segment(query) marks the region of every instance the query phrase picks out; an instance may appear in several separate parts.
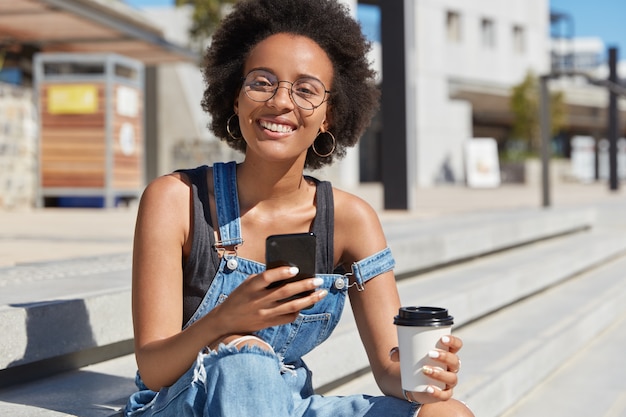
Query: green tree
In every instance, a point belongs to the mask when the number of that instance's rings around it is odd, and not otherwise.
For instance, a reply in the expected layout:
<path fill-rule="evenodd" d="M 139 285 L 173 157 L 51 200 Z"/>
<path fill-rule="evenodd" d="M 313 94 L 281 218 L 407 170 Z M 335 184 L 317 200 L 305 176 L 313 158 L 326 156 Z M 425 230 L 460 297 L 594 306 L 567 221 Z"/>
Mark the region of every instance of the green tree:
<path fill-rule="evenodd" d="M 539 80 L 532 72 L 528 72 L 520 84 L 513 86 L 510 101 L 510 109 L 514 117 L 512 128 L 512 134 L 514 138 L 523 140 L 526 142 L 531 153 L 536 153 L 540 150 L 541 142 L 540 115 L 539 112 L 540 101 Z M 564 124 L 565 120 L 565 111 L 564 94 L 560 91 L 550 93 L 550 106 L 551 134 L 554 135 L 560 131 Z"/>
<path fill-rule="evenodd" d="M 219 22 L 223 15 L 224 9 L 228 6 L 236 2 L 236 0 L 176 0 L 176 6 L 191 5 L 193 8 L 192 23 L 189 30 L 191 38 L 197 41 L 202 41 L 209 38 Z"/>

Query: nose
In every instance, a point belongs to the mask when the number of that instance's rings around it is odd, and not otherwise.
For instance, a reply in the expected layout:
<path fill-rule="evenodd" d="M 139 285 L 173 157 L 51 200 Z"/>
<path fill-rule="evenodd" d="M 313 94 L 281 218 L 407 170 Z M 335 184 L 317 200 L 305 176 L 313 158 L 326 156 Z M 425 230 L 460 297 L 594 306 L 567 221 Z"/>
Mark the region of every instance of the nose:
<path fill-rule="evenodd" d="M 291 95 L 291 84 L 284 85 L 282 80 L 274 93 L 273 97 L 267 102 L 278 108 L 294 108 L 295 105 L 292 100 Z"/>

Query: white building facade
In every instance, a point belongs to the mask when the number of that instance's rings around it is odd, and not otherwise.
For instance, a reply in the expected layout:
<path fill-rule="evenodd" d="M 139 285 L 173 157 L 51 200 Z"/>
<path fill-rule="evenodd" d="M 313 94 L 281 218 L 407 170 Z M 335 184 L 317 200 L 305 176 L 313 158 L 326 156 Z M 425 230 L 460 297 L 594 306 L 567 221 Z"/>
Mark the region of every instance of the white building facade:
<path fill-rule="evenodd" d="M 414 187 L 427 187 L 442 182 L 444 169 L 454 182 L 464 181 L 463 143 L 472 137 L 472 106 L 468 102 L 451 99 L 451 90 L 480 90 L 487 93 L 500 94 L 521 81 L 529 70 L 539 75 L 549 71 L 549 6 L 547 0 L 406 0 L 408 36 L 407 49 L 407 74 L 409 90 L 408 99 L 413 101 L 409 107 L 408 128 L 408 140 L 415 143 L 408 156 Z"/>

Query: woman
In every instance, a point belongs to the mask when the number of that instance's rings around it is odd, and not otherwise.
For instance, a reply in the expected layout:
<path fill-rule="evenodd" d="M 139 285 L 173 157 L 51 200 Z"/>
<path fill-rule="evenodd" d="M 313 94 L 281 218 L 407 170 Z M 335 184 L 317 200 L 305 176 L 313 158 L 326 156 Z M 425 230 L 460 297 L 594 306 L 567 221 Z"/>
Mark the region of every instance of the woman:
<path fill-rule="evenodd" d="M 346 147 L 354 145 L 375 111 L 378 95 L 366 57 L 369 46 L 345 8 L 332 0 L 253 0 L 239 2 L 217 30 L 208 51 L 205 77 L 207 84 L 202 107 L 212 115 L 212 131 L 246 155 L 244 161 L 182 171 L 156 179 L 144 190 L 137 219 L 133 268 L 133 311 L 139 392 L 131 396 L 125 415 L 218 416 L 409 416 L 473 416 L 463 404 L 451 398 L 460 363 L 456 353 L 463 343 L 453 336 L 444 341 L 450 351 L 437 351 L 443 369 L 427 368 L 424 372 L 446 384 L 446 390 L 430 387 L 427 393 L 402 392 L 394 320 L 400 304 L 392 269 L 394 264 L 375 212 L 365 201 L 302 174 L 305 168 L 316 169 L 343 155 Z M 323 397 L 312 393 L 311 374 L 301 357 L 327 338 L 338 320 L 347 294 L 375 377 L 384 396 Z M 265 270 L 265 240 L 268 235 L 314 231 L 317 237 L 316 276 L 278 286 L 270 285 L 296 276 L 297 268 L 281 267 Z"/>

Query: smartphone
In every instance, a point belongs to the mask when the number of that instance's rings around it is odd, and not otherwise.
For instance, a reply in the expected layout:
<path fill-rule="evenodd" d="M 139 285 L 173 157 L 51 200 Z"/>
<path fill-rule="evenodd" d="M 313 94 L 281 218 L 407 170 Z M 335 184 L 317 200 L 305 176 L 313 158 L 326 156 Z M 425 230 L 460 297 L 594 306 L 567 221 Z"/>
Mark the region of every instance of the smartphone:
<path fill-rule="evenodd" d="M 295 266 L 299 268 L 299 273 L 295 276 L 287 280 L 275 282 L 269 285 L 268 288 L 274 288 L 283 285 L 288 282 L 292 282 L 306 278 L 310 278 L 315 276 L 316 257 L 316 237 L 314 233 L 310 232 L 308 233 L 303 233 L 272 235 L 266 239 L 266 268 L 270 269 L 281 266 Z M 299 294 L 293 298 L 301 297 L 311 293 L 310 291 L 305 293 Z"/>

